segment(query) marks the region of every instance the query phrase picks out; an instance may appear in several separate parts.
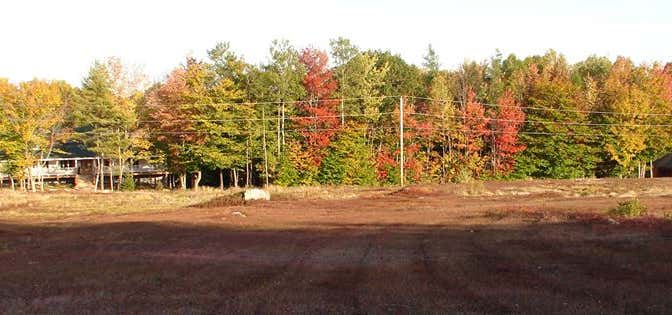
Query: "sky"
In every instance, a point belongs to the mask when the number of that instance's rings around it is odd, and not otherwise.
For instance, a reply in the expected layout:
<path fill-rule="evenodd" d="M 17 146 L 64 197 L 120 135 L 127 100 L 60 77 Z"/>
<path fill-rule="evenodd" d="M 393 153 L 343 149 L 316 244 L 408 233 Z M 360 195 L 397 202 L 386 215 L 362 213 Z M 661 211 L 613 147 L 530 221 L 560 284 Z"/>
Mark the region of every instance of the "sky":
<path fill-rule="evenodd" d="M 430 43 L 438 54 L 443 68 L 452 69 L 466 60 L 483 61 L 494 55 L 497 49 L 505 55 L 513 53 L 521 57 L 537 54 L 553 49 L 565 55 L 570 62 L 580 61 L 593 54 L 614 58 L 620 55 L 629 57 L 638 63 L 665 62 L 672 61 L 672 20 L 668 17 L 672 9 L 672 1 L 514 0 L 431 1 L 427 0 L 397 1 L 372 0 L 276 1 L 249 0 L 235 1 L 204 1 L 94 0 L 84 1 L 62 0 L 10 0 L 3 3 L 0 13 L 0 76 L 16 82 L 37 78 L 50 80 L 61 79 L 78 86 L 93 62 L 112 56 L 120 57 L 126 63 L 142 67 L 153 81 L 160 80 L 172 69 L 178 66 L 189 56 L 200 58 L 219 41 L 229 41 L 232 49 L 251 63 L 258 64 L 268 61 L 268 49 L 273 39 L 288 39 L 296 48 L 311 47 L 328 49 L 329 38 L 347 37 L 361 49 L 380 49 L 399 54 L 409 62 L 420 65 Z"/>

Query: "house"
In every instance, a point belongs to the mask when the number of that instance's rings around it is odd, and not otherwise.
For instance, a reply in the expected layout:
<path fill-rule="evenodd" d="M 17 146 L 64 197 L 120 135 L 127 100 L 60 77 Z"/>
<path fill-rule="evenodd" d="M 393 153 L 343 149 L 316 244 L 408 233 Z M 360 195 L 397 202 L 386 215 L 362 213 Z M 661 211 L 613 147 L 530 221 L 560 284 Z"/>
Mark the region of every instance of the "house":
<path fill-rule="evenodd" d="M 48 158 L 39 159 L 35 166 L 25 171 L 30 173 L 34 177 L 46 182 L 69 183 L 78 186 L 87 182 L 90 184 L 97 183 L 102 177 L 102 184 L 107 185 L 116 181 L 120 170 L 115 158 L 111 158 L 99 156 L 87 150 L 83 149 L 78 145 L 73 143 L 68 143 L 63 146 L 63 150 Z M 156 165 L 144 160 L 133 161 L 132 165 L 126 164 L 123 171 L 124 174 L 132 174 L 134 178 L 139 179 L 147 178 L 156 179 L 163 179 L 167 174 L 163 167 Z M 10 178 L 9 174 L 2 174 L 0 171 L 0 187 L 7 185 Z M 0 161 L 0 170 L 3 170 L 2 165 L 7 161 Z"/>
<path fill-rule="evenodd" d="M 658 159 L 653 162 L 653 173 L 654 177 L 672 177 L 672 152 Z"/>

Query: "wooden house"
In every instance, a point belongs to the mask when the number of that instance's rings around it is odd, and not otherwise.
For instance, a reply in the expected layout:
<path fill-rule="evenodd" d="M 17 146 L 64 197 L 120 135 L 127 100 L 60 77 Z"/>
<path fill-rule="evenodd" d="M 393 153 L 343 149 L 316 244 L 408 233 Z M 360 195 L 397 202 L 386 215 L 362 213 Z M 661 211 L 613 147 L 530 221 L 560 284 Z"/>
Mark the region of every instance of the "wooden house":
<path fill-rule="evenodd" d="M 116 181 L 120 170 L 114 158 L 98 156 L 87 150 L 71 146 L 66 146 L 66 150 L 56 154 L 52 157 L 38 160 L 35 166 L 27 170 L 33 177 L 46 182 L 69 183 L 78 186 L 80 183 L 87 182 L 91 184 L 98 183 L 102 180 L 103 184 L 108 185 Z M 133 161 L 129 161 L 124 165 L 123 174 L 132 176 L 137 179 L 147 178 L 156 179 L 161 179 L 165 177 L 167 173 L 162 166 L 156 165 L 144 160 Z M 0 186 L 7 185 L 10 178 L 8 174 L 1 173 L 2 165 L 7 161 L 0 161 Z"/>

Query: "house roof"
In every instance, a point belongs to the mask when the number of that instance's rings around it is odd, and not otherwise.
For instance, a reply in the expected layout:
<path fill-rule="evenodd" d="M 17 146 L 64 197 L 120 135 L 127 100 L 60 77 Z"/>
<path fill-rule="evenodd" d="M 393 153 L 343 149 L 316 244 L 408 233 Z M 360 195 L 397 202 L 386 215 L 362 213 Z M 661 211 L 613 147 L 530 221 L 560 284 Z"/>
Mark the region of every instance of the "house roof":
<path fill-rule="evenodd" d="M 671 169 L 672 169 L 672 153 L 670 153 L 658 159 L 653 162 L 654 168 Z"/>
<path fill-rule="evenodd" d="M 97 155 L 86 148 L 83 144 L 74 141 L 70 141 L 63 144 L 58 148 L 52 152 L 50 158 L 58 159 L 73 158 L 96 157 Z"/>

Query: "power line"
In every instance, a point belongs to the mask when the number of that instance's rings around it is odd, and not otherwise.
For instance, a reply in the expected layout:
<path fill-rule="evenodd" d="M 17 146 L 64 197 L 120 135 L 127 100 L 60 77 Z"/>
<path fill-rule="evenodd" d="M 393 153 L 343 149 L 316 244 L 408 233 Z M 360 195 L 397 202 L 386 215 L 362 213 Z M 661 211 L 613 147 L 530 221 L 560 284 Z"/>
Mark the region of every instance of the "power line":
<path fill-rule="evenodd" d="M 516 108 L 533 110 L 546 111 L 551 111 L 566 112 L 586 114 L 603 114 L 626 115 L 653 116 L 659 116 L 668 117 L 672 116 L 672 113 L 641 113 L 627 112 L 605 111 L 579 110 L 566 109 L 554 108 L 536 107 L 532 106 L 526 106 L 520 105 L 520 106 L 485 103 L 475 102 L 481 105 L 489 107 L 495 107 Z M 451 103 L 458 104 L 466 104 L 462 101 L 430 98 L 425 97 L 421 97 L 409 96 L 409 98 L 434 101 Z"/>
<path fill-rule="evenodd" d="M 212 106 L 235 105 L 249 105 L 253 106 L 262 105 L 285 105 L 308 104 L 312 102 L 335 102 L 333 103 L 344 101 L 344 102 L 351 101 L 364 100 L 396 98 L 400 96 L 392 96 L 387 95 L 383 96 L 367 96 L 361 97 L 339 98 L 333 98 L 305 100 L 274 101 L 254 102 L 237 102 L 233 101 L 229 102 L 209 103 L 180 104 L 142 104 L 137 107 L 156 107 L 160 108 L 167 107 L 192 106 Z"/>
<path fill-rule="evenodd" d="M 349 127 L 345 128 L 287 128 L 286 131 L 303 132 L 337 131 L 350 130 L 398 130 L 397 127 Z M 218 134 L 218 132 L 210 131 L 152 131 L 148 132 L 141 132 L 137 135 L 152 135 L 171 134 L 175 135 L 190 134 Z M 121 134 L 116 132 L 102 132 L 90 131 L 78 132 L 74 131 L 72 132 L 59 133 L 65 135 L 97 135 L 101 136 L 116 135 Z M 230 134 L 234 136 L 252 134 L 252 132 L 246 131 L 242 131 Z"/>
<path fill-rule="evenodd" d="M 149 123 L 172 122 L 230 122 L 253 121 L 276 121 L 281 118 L 275 117 L 263 118 L 249 118 L 233 117 L 235 118 L 217 119 L 173 119 L 151 120 L 137 120 L 136 123 Z M 395 113 L 393 112 L 379 112 L 381 113 L 365 114 L 358 114 L 336 115 L 323 115 L 301 116 L 289 116 L 284 119 L 289 120 L 300 120 L 307 119 L 305 120 L 315 119 L 330 118 L 351 117 L 365 117 L 376 118 L 376 116 L 390 115 Z M 20 121 L 15 119 L 9 119 L 12 121 Z M 30 119 L 22 119 L 22 121 L 26 121 Z M 33 120 L 39 123 L 40 120 Z"/>
<path fill-rule="evenodd" d="M 592 123 L 551 121 L 524 120 L 506 119 L 495 118 L 481 117 L 474 117 L 463 115 L 444 115 L 417 113 L 413 113 L 412 115 L 424 116 L 440 118 L 465 118 L 477 120 L 497 121 L 504 122 L 531 123 L 550 124 L 554 125 L 573 126 L 598 126 L 607 127 L 611 126 L 620 127 L 672 127 L 672 124 L 629 124 L 607 123 Z"/>
<path fill-rule="evenodd" d="M 472 130 L 466 129 L 446 128 L 424 127 L 410 127 L 405 129 L 425 130 L 436 131 L 456 131 L 464 133 L 479 134 L 477 133 L 494 134 L 514 134 L 537 135 L 552 135 L 575 136 L 598 136 L 603 137 L 608 135 L 600 133 L 584 133 L 562 132 L 546 132 L 524 131 L 510 131 L 494 130 L 490 130 L 483 132 Z"/>

